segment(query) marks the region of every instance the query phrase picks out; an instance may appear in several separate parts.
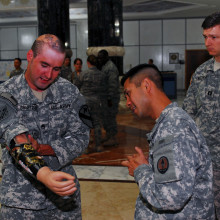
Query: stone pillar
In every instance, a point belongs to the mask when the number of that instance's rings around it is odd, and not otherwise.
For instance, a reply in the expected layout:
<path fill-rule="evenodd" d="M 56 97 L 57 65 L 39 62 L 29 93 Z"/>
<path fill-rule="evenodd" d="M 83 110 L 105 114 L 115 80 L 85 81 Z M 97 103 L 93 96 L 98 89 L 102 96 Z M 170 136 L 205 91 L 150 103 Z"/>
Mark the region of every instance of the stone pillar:
<path fill-rule="evenodd" d="M 71 55 L 70 58 L 72 55 L 70 48 L 70 31 L 69 10 L 69 0 L 37 0 L 38 28 L 38 32 L 39 36 L 43 34 L 53 34 L 57 36 L 62 40 L 65 45 L 67 49 L 68 56 Z"/>
<path fill-rule="evenodd" d="M 123 29 L 122 24 L 123 26 L 122 11 L 122 0 L 87 0 L 88 16 L 88 45 L 89 47 L 87 51 L 87 55 L 93 54 L 97 56 L 98 52 L 102 49 L 107 50 L 111 59 L 117 66 L 120 74 L 123 74 L 123 57 L 124 53 L 123 42 Z"/>

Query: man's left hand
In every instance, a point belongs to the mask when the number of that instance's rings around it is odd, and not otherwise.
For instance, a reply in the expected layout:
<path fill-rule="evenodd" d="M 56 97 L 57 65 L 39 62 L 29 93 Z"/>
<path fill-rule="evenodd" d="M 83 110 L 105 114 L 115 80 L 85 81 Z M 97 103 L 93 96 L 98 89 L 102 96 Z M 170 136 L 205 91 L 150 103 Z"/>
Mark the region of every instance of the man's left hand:
<path fill-rule="evenodd" d="M 135 147 L 135 151 L 136 149 L 137 154 L 132 155 L 134 156 L 130 156 L 126 157 L 129 159 L 127 161 L 123 161 L 121 164 L 124 166 L 128 167 L 129 173 L 129 175 L 134 176 L 134 170 L 139 166 L 143 164 L 149 164 L 149 163 L 146 157 L 143 152 L 139 147 Z"/>

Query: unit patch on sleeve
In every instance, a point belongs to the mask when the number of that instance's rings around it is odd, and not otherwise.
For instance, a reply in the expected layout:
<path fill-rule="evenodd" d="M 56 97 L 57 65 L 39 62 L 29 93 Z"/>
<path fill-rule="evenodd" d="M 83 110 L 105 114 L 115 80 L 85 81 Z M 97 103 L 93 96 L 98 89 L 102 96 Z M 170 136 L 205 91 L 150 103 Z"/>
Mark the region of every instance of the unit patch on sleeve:
<path fill-rule="evenodd" d="M 174 152 L 173 148 L 174 142 L 174 138 L 173 136 L 169 136 L 161 139 L 156 142 L 155 143 L 153 147 L 153 164 L 155 169 L 154 170 L 155 179 L 156 183 L 164 183 L 168 182 L 177 181 L 177 178 L 174 159 Z"/>
<path fill-rule="evenodd" d="M 157 163 L 157 168 L 159 172 L 159 173 L 163 174 L 166 173 L 167 169 L 168 171 L 169 165 L 169 161 L 167 157 L 163 156 L 160 158 L 159 159 Z"/>
<path fill-rule="evenodd" d="M 82 105 L 79 111 L 79 116 L 80 118 L 83 122 L 85 124 L 90 128 L 93 128 L 93 125 L 91 116 L 87 105 Z"/>

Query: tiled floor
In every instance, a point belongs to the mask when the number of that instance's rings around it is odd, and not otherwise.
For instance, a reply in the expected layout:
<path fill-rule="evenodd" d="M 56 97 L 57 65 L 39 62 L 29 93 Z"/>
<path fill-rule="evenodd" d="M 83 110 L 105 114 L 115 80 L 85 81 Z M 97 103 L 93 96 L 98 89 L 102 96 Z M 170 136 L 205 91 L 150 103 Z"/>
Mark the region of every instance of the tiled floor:
<path fill-rule="evenodd" d="M 82 219 L 85 220 L 130 220 L 134 219 L 134 212 L 136 199 L 138 195 L 138 186 L 134 183 L 128 183 L 110 182 L 84 181 L 80 181 L 81 188 L 82 204 Z"/>
<path fill-rule="evenodd" d="M 82 180 L 103 180 L 108 181 L 106 180 L 113 181 L 119 181 L 134 182 L 134 179 L 128 173 L 128 172 L 127 168 L 120 166 L 87 166 L 81 165 L 83 166 L 77 165 L 75 165 L 73 166 L 76 172 L 79 179 Z"/>

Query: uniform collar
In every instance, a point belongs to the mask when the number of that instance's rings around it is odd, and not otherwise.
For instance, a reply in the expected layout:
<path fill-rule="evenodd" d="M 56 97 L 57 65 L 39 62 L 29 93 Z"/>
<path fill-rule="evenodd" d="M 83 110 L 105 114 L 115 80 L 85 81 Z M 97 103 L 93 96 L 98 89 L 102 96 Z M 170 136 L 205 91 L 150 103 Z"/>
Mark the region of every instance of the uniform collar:
<path fill-rule="evenodd" d="M 94 65 L 93 67 L 88 68 L 91 70 L 96 70 L 97 69 Z"/>
<path fill-rule="evenodd" d="M 214 64 L 215 60 L 214 57 L 210 59 L 207 65 L 207 71 L 214 71 Z"/>
<path fill-rule="evenodd" d="M 166 107 L 161 113 L 159 117 L 159 118 L 156 119 L 156 123 L 151 132 L 147 134 L 147 138 L 150 143 L 153 139 L 155 135 L 157 130 L 158 130 L 158 128 L 163 120 L 165 119 L 167 115 L 171 110 L 172 109 L 174 108 L 172 107 L 178 107 L 178 104 L 175 102 L 173 102 L 168 105 Z"/>

